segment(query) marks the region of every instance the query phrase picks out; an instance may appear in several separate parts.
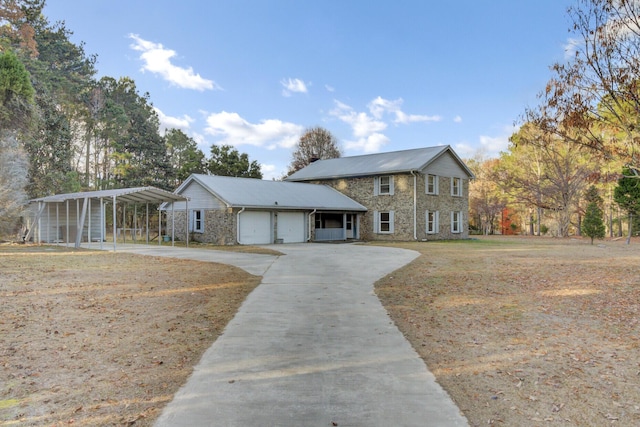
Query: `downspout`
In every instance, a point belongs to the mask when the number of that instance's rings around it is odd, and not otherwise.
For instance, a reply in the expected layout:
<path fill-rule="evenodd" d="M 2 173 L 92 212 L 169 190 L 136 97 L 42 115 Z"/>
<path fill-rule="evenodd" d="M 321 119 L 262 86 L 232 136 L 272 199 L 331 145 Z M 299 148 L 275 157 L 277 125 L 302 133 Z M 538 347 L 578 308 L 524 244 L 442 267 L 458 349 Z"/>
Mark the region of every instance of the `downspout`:
<path fill-rule="evenodd" d="M 413 236 L 414 240 L 417 240 L 417 175 L 413 172 L 415 171 L 411 171 L 412 176 L 413 174 L 414 181 L 413 188 L 414 192 L 413 197 Z"/>
<path fill-rule="evenodd" d="M 315 214 L 317 210 L 318 209 L 314 209 L 313 211 L 309 213 L 308 218 L 308 233 L 307 242 L 309 242 L 311 238 L 311 216 Z"/>
<path fill-rule="evenodd" d="M 236 239 L 238 243 L 238 244 L 242 244 L 241 240 L 240 239 L 240 214 L 245 211 L 245 209 L 247 208 L 243 207 L 242 208 L 237 214 L 237 234 Z"/>

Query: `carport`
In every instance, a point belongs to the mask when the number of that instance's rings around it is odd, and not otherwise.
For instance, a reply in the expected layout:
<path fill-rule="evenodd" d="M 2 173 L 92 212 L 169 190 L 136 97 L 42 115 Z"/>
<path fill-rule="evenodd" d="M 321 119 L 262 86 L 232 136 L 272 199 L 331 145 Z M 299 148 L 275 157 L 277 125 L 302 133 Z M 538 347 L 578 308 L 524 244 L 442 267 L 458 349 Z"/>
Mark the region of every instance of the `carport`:
<path fill-rule="evenodd" d="M 126 233 L 130 232 L 133 239 L 144 230 L 146 235 L 146 243 L 149 243 L 149 205 L 167 202 L 184 202 L 187 210 L 189 198 L 181 195 L 153 187 L 139 187 L 135 188 L 116 189 L 62 194 L 30 200 L 30 204 L 37 204 L 32 223 L 24 239 L 29 240 L 32 235 L 37 242 L 58 243 L 66 242 L 67 247 L 72 240 L 75 248 L 79 248 L 84 238 L 89 245 L 93 242 L 99 242 L 101 250 L 105 241 L 106 233 L 106 205 L 111 202 L 113 214 L 113 250 L 117 250 L 117 240 L 118 232 L 122 233 L 124 242 L 126 238 Z M 124 221 L 121 229 L 117 229 L 117 206 L 120 202 L 124 219 L 127 205 L 134 204 L 134 221 L 131 228 L 125 228 Z M 137 210 L 139 205 L 145 205 L 145 221 L 141 224 L 137 224 L 138 214 Z M 160 244 L 162 233 L 162 215 L 158 210 L 158 244 Z M 170 231 L 171 241 L 173 246 L 175 229 L 175 223 L 172 218 L 170 230 L 168 224 L 166 232 Z"/>

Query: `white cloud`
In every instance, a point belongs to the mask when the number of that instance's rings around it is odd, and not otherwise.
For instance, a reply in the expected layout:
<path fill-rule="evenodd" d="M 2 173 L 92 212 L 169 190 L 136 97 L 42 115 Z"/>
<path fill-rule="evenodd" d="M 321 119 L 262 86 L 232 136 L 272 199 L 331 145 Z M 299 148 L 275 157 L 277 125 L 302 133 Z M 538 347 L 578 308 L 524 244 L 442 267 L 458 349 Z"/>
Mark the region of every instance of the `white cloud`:
<path fill-rule="evenodd" d="M 508 148 L 509 140 L 509 136 L 502 136 L 494 137 L 484 136 L 480 136 L 480 146 L 483 151 L 488 154 L 493 156 L 498 154 L 502 151 L 504 151 Z"/>
<path fill-rule="evenodd" d="M 565 54 L 564 53 L 565 60 L 570 60 L 574 58 L 579 49 L 581 41 L 575 38 L 569 38 L 564 46 Z"/>
<path fill-rule="evenodd" d="M 355 141 L 345 141 L 345 148 L 348 150 L 355 150 L 362 151 L 365 153 L 375 153 L 380 151 L 382 147 L 390 141 L 388 137 L 383 134 L 379 133 L 374 133 L 359 139 Z"/>
<path fill-rule="evenodd" d="M 332 93 L 335 92 L 335 88 L 334 87 L 327 84 L 325 84 L 325 88 L 327 91 Z"/>
<path fill-rule="evenodd" d="M 161 131 L 165 131 L 169 129 L 175 128 L 176 129 L 187 130 L 194 121 L 191 117 L 185 114 L 181 117 L 173 117 L 165 115 L 161 110 L 154 106 L 154 110 L 155 110 L 159 118 L 160 125 L 159 127 Z"/>
<path fill-rule="evenodd" d="M 223 112 L 210 114 L 206 120 L 207 124 L 205 132 L 210 135 L 221 138 L 218 144 L 225 144 L 234 146 L 247 145 L 270 148 L 292 148 L 298 141 L 299 137 L 304 130 L 304 127 L 296 124 L 273 119 L 267 120 L 263 120 L 259 123 L 251 123 L 241 117 L 238 113 Z"/>
<path fill-rule="evenodd" d="M 301 80 L 296 78 L 297 79 L 288 78 L 290 79 L 285 79 L 281 80 L 281 83 L 284 88 L 282 92 L 283 96 L 289 97 L 294 93 L 307 93 L 307 88 L 305 83 Z"/>
<path fill-rule="evenodd" d="M 459 116 L 454 117 L 453 121 L 456 123 L 461 123 L 463 121 L 461 116 L 457 115 Z"/>
<path fill-rule="evenodd" d="M 390 141 L 385 135 L 380 132 L 387 128 L 387 124 L 370 116 L 364 112 L 357 112 L 350 106 L 339 101 L 335 100 L 336 107 L 328 113 L 337 118 L 351 127 L 353 136 L 358 139 L 354 141 L 345 141 L 345 148 L 348 150 L 356 150 L 371 153 L 379 151 L 383 145 Z"/>
<path fill-rule="evenodd" d="M 261 171 L 263 175 L 263 179 L 268 180 L 276 179 L 277 180 L 281 178 L 284 174 L 284 172 L 280 172 L 278 171 L 276 166 L 271 164 L 260 164 L 261 168 Z"/>
<path fill-rule="evenodd" d="M 134 42 L 130 47 L 134 50 L 141 52 L 140 57 L 144 63 L 142 71 L 149 71 L 160 76 L 171 83 L 181 88 L 192 89 L 202 91 L 206 90 L 221 89 L 211 80 L 206 79 L 195 73 L 191 67 L 185 68 L 174 65 L 170 60 L 176 56 L 176 51 L 170 49 L 166 49 L 162 44 L 150 42 L 141 38 L 135 34 L 128 35 Z"/>
<path fill-rule="evenodd" d="M 401 107 L 403 103 L 403 99 L 401 98 L 394 100 L 386 100 L 379 96 L 369 103 L 368 107 L 371 113 L 375 118 L 380 119 L 386 114 L 391 114 L 395 116 L 394 123 L 397 124 L 406 124 L 414 122 L 420 122 L 441 121 L 441 117 L 437 115 L 433 116 L 408 114 L 402 111 Z"/>
<path fill-rule="evenodd" d="M 387 124 L 382 121 L 377 120 L 363 112 L 358 113 L 351 107 L 341 102 L 336 100 L 336 108 L 329 112 L 331 115 L 350 125 L 354 136 L 359 137 L 367 137 L 372 134 L 383 130 L 387 128 Z"/>

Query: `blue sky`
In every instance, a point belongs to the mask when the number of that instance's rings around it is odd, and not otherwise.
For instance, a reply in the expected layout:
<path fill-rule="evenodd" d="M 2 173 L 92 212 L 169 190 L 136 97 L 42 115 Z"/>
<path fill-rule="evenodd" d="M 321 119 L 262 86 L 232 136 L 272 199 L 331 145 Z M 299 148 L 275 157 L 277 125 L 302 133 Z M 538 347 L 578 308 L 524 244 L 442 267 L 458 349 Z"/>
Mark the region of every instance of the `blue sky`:
<path fill-rule="evenodd" d="M 525 107 L 535 105 L 536 97 L 551 76 L 549 65 L 564 60 L 569 38 L 566 8 L 572 0 L 461 0 L 453 2 L 425 0 L 318 0 L 181 0 L 48 0 L 44 13 L 51 22 L 65 21 L 75 43 L 84 42 L 87 54 L 97 54 L 99 76 L 132 77 L 140 93 L 148 92 L 164 127 L 178 127 L 194 138 L 207 155 L 212 144 L 230 144 L 260 163 L 266 179 L 281 177 L 290 162 L 294 145 L 305 128 L 322 125 L 337 137 L 346 156 L 449 144 L 464 158 L 473 156 L 479 150 L 489 157 L 504 149 Z"/>

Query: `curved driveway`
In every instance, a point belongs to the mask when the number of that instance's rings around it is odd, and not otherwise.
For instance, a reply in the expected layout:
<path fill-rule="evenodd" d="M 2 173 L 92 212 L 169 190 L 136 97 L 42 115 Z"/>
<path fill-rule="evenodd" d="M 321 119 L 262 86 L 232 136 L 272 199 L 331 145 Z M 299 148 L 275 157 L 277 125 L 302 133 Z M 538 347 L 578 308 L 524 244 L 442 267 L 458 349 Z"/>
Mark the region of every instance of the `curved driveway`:
<path fill-rule="evenodd" d="M 273 247 L 286 255 L 278 257 L 192 249 L 161 248 L 134 246 L 132 252 L 214 261 L 236 265 L 254 274 L 263 274 L 262 283 L 251 293 L 225 331 L 205 353 L 188 381 L 165 408 L 155 426 L 368 426 L 467 426 L 467 421 L 390 319 L 374 293 L 373 282 L 413 260 L 418 254 L 407 250 L 346 244 L 296 244 Z"/>

